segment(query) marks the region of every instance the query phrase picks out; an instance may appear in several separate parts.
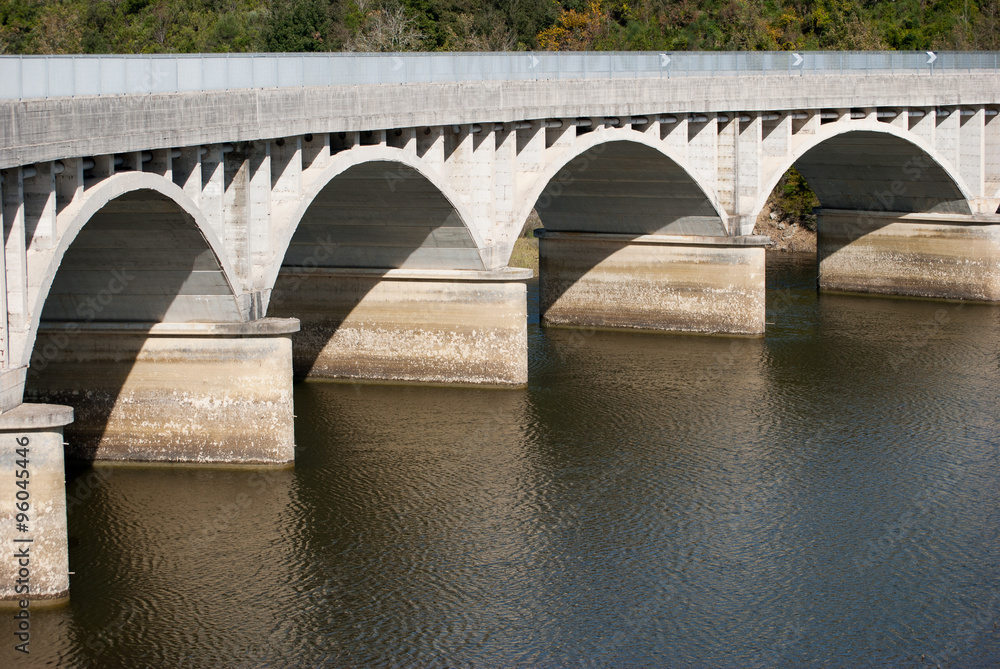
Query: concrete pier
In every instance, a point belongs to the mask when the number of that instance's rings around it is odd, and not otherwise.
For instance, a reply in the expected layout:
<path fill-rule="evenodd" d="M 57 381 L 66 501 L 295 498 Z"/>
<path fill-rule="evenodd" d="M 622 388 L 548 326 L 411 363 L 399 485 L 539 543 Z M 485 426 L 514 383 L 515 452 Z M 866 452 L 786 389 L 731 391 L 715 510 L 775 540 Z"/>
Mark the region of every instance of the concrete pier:
<path fill-rule="evenodd" d="M 0 602 L 5 602 L 5 608 L 15 607 L 14 637 L 17 633 L 17 612 L 27 610 L 27 605 L 54 604 L 64 601 L 69 594 L 68 538 L 63 447 L 63 427 L 73 422 L 73 409 L 67 406 L 39 404 L 22 404 L 0 415 L 0 540 L 4 548 L 4 559 L 0 560 Z"/>
<path fill-rule="evenodd" d="M 76 408 L 76 420 L 67 431 L 67 458 L 96 460 L 260 464 L 283 464 L 294 460 L 291 334 L 299 329 L 297 320 L 268 318 L 246 323 L 217 324 L 61 323 L 41 326 L 26 384 L 27 399 L 56 401 Z"/>
<path fill-rule="evenodd" d="M 540 309 L 542 322 L 547 325 L 627 329 L 708 334 L 762 335 L 764 331 L 765 297 L 765 247 L 769 240 L 765 237 L 716 237 L 571 233 L 536 230 L 540 251 Z"/>
<path fill-rule="evenodd" d="M 297 377 L 378 381 L 463 384 L 482 386 L 524 386 L 527 382 L 526 280 L 533 276 L 530 270 L 508 268 L 496 271 L 287 268 L 280 273 L 271 300 L 270 313 L 301 318 L 302 329 L 294 338 L 294 366 Z"/>
<path fill-rule="evenodd" d="M 991 302 L 1000 302 L 1000 215 L 912 214 L 818 209 L 818 240 L 819 286 L 823 291 L 865 293 Z"/>

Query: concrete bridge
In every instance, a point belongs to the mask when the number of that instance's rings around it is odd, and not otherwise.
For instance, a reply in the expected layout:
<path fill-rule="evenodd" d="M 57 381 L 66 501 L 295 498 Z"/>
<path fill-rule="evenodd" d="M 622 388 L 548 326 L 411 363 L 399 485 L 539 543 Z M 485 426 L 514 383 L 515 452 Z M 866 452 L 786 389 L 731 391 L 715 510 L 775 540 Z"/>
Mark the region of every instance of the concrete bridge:
<path fill-rule="evenodd" d="M 541 316 L 547 324 L 742 335 L 764 334 L 764 247 L 768 239 L 752 235 L 755 220 L 782 174 L 794 164 L 820 197 L 820 288 L 828 290 L 1000 302 L 1000 81 L 996 54 L 469 54 L 0 59 L 0 140 L 3 237 L 0 323 L 0 430 L 59 443 L 65 424 L 69 457 L 91 459 L 279 464 L 293 460 L 292 379 L 307 377 L 517 386 L 527 383 L 525 271 L 506 267 L 514 243 L 533 207 L 541 215 Z"/>

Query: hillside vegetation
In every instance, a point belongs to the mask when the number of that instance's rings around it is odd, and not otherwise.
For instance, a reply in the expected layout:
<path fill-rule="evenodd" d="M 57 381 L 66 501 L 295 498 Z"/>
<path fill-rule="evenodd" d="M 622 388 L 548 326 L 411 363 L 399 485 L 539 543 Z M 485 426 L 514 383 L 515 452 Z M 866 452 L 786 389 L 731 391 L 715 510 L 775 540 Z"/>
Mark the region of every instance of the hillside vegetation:
<path fill-rule="evenodd" d="M 615 1 L 494 0 L 486 3 L 469 0 L 0 0 L 0 54 L 356 51 L 610 50 L 962 49 L 1000 49 L 1000 0 L 653 0 Z"/>

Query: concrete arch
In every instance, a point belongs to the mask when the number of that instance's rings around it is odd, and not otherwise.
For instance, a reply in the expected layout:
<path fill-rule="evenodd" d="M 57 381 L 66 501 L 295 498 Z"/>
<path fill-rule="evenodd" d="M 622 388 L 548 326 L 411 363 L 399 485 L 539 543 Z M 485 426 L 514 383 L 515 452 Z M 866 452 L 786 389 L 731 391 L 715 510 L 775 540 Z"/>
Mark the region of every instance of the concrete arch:
<path fill-rule="evenodd" d="M 361 146 L 335 155 L 331 159 L 330 164 L 317 174 L 311 176 L 297 205 L 279 226 L 281 231 L 274 260 L 267 277 L 265 286 L 273 288 L 292 241 L 304 217 L 323 192 L 334 180 L 355 168 L 361 168 L 367 165 L 391 164 L 398 166 L 396 172 L 390 171 L 384 173 L 382 177 L 389 188 L 406 177 L 400 170 L 409 170 L 425 180 L 452 208 L 459 221 L 474 241 L 479 259 L 482 264 L 485 244 L 475 225 L 471 224 L 474 218 L 470 210 L 442 175 L 436 170 L 431 168 L 412 153 L 401 149 L 383 146 Z"/>
<path fill-rule="evenodd" d="M 760 194 L 745 224 L 744 234 L 749 234 L 772 191 L 787 170 L 794 166 L 800 169 L 824 206 L 831 208 L 881 211 L 971 213 L 970 202 L 974 197 L 959 173 L 943 155 L 919 136 L 890 124 L 874 121 L 824 124 L 815 135 L 796 146 L 789 157 L 778 164 L 771 173 L 765 175 Z M 853 165 L 847 160 L 826 169 L 839 169 L 843 175 L 832 180 L 844 182 L 849 175 L 854 182 L 864 182 L 872 188 L 853 198 L 828 197 L 829 203 L 823 201 L 825 172 L 807 161 L 811 154 L 825 165 L 832 162 L 832 156 L 823 153 L 823 146 L 834 148 L 843 155 L 855 147 L 864 147 L 870 154 Z M 887 171 L 876 180 L 865 178 L 868 172 L 880 169 Z M 912 188 L 907 196 L 907 184 L 923 184 L 919 193 Z M 841 195 L 847 195 L 851 189 L 840 187 Z M 871 165 L 872 156 L 883 164 Z"/>
<path fill-rule="evenodd" d="M 106 205 L 123 196 L 144 191 L 150 191 L 166 198 L 191 219 L 204 240 L 209 251 L 213 254 L 232 296 L 235 313 L 240 314 L 238 301 L 233 279 L 235 275 L 221 242 L 210 226 L 196 203 L 179 187 L 171 181 L 159 175 L 147 173 L 130 172 L 112 175 L 84 192 L 80 200 L 72 204 L 58 215 L 59 234 L 43 274 L 36 294 L 30 306 L 30 322 L 23 349 L 20 353 L 23 364 L 28 364 L 41 320 L 44 307 L 66 253 L 85 227 Z"/>
<path fill-rule="evenodd" d="M 707 234 L 725 236 L 727 216 L 713 187 L 706 183 L 703 178 L 688 167 L 683 156 L 678 155 L 657 140 L 643 133 L 629 129 L 605 129 L 584 134 L 578 137 L 568 149 L 558 154 L 544 169 L 520 199 L 522 203 L 515 213 L 514 222 L 516 226 L 513 237 L 517 234 L 525 223 L 531 211 L 562 170 L 591 151 L 616 144 L 620 144 L 668 160 L 667 164 L 675 167 L 677 174 L 673 176 L 687 182 L 697 190 L 699 199 L 704 197 L 703 216 L 718 219 L 718 223 L 711 230 L 679 229 L 677 234 Z M 647 233 L 652 231 L 628 230 L 637 233 Z"/>

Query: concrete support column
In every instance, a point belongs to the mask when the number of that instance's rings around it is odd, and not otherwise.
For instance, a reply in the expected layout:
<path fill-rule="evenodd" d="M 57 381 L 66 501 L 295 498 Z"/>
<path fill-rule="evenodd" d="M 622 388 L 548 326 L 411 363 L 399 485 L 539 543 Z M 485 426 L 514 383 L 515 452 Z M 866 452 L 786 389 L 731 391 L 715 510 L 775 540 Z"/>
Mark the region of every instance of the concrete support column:
<path fill-rule="evenodd" d="M 299 329 L 297 320 L 272 318 L 245 323 L 144 324 L 140 323 L 54 323 L 40 326 L 25 392 L 27 397 L 68 404 L 76 410 L 76 420 L 67 431 L 67 456 L 74 459 L 98 460 L 279 464 L 294 460 L 291 335 Z"/>
<path fill-rule="evenodd" d="M 25 330 L 27 319 L 27 238 L 25 218 L 25 203 L 23 185 L 23 171 L 20 167 L 3 172 L 2 189 L 2 213 L 4 240 L 4 258 L 8 328 L 8 351 L 13 331 Z"/>
<path fill-rule="evenodd" d="M 56 189 L 57 211 L 59 212 L 83 196 L 85 183 L 82 158 L 66 158 L 59 161 L 63 167 L 62 171 L 56 171 L 55 183 Z"/>
<path fill-rule="evenodd" d="M 657 116 L 660 127 L 660 136 L 665 148 L 686 161 L 688 156 L 689 142 L 688 116 L 684 114 L 668 114 Z"/>
<path fill-rule="evenodd" d="M 48 250 L 55 244 L 57 219 L 55 168 L 53 162 L 35 164 L 35 176 L 23 179 L 24 216 L 28 237 L 28 247 L 33 250 Z"/>
<path fill-rule="evenodd" d="M 547 325 L 715 334 L 760 335 L 764 333 L 765 297 L 765 247 L 769 238 L 759 236 L 729 237 L 564 233 L 536 230 L 540 248 L 540 309 L 542 322 Z"/>
<path fill-rule="evenodd" d="M 937 124 L 935 110 L 931 108 L 926 109 L 910 109 L 906 112 L 908 119 L 909 130 L 931 145 L 936 145 L 936 126 Z"/>
<path fill-rule="evenodd" d="M 986 114 L 984 121 L 984 173 L 985 189 L 984 194 L 988 197 L 1000 194 L 1000 114 Z"/>
<path fill-rule="evenodd" d="M 960 161 L 961 154 L 960 137 L 960 108 L 952 109 L 937 109 L 935 116 L 936 120 L 935 135 L 935 147 L 947 160 L 951 161 L 953 167 L 957 170 L 961 170 Z"/>
<path fill-rule="evenodd" d="M 329 133 L 305 134 L 301 140 L 302 154 L 301 152 L 302 169 L 303 171 L 311 169 L 316 170 L 321 170 L 326 167 L 329 163 L 331 155 L 331 142 Z M 412 136 L 412 129 L 409 129 L 410 135 Z"/>
<path fill-rule="evenodd" d="M 421 157 L 424 162 L 430 165 L 439 166 L 443 165 L 445 161 L 445 142 L 444 129 L 440 126 L 428 127 L 417 131 L 416 140 L 417 155 Z"/>
<path fill-rule="evenodd" d="M 959 160 L 962 177 L 975 194 L 989 196 L 993 194 L 984 194 L 984 182 L 986 156 L 985 137 L 985 109 L 980 107 L 976 109 L 961 110 L 959 121 Z"/>
<path fill-rule="evenodd" d="M 531 277 L 531 271 L 508 268 L 492 271 L 287 268 L 279 275 L 271 305 L 272 313 L 293 315 L 302 321 L 302 331 L 294 337 L 294 366 L 298 377 L 515 387 L 527 384 L 526 280 Z"/>
<path fill-rule="evenodd" d="M 722 207 L 730 216 L 730 222 L 738 219 L 737 196 L 736 191 L 738 187 L 738 132 L 739 120 L 735 114 L 717 116 L 717 170 L 716 193 Z M 731 234 L 740 234 L 738 227 Z"/>
<path fill-rule="evenodd" d="M 24 392 L 25 383 L 27 370 L 27 366 L 17 366 L 5 368 L 0 372 L 0 412 L 5 412 L 16 407 L 21 404 Z"/>
<path fill-rule="evenodd" d="M 0 601 L 14 607 L 14 634 L 16 639 L 18 613 L 32 607 L 62 603 L 69 597 L 68 538 L 63 447 L 63 427 L 73 422 L 73 411 L 71 407 L 40 404 L 22 404 L 0 415 L 0 540 L 4 548 L 4 559 L 0 561 Z"/>
<path fill-rule="evenodd" d="M 717 116 L 715 113 L 688 115 L 688 152 L 687 159 L 693 171 L 698 172 L 704 182 L 714 188 L 717 186 L 718 168 L 718 127 Z"/>
<path fill-rule="evenodd" d="M 824 291 L 866 293 L 993 302 L 1000 302 L 1000 215 L 920 214 L 839 210 L 819 210 L 818 217 L 819 288 Z"/>
<path fill-rule="evenodd" d="M 209 224 L 220 238 L 226 238 L 226 194 L 227 182 L 225 170 L 225 156 L 227 146 L 217 144 L 205 147 L 203 155 L 198 148 L 200 159 L 200 179 L 190 181 L 185 186 L 185 191 L 189 193 L 195 188 L 201 188 L 199 201 L 200 207 Z"/>

